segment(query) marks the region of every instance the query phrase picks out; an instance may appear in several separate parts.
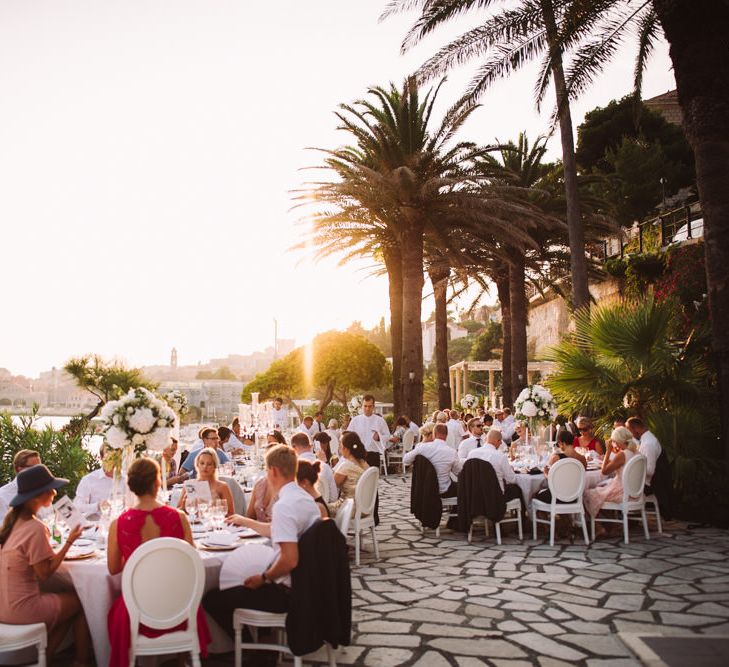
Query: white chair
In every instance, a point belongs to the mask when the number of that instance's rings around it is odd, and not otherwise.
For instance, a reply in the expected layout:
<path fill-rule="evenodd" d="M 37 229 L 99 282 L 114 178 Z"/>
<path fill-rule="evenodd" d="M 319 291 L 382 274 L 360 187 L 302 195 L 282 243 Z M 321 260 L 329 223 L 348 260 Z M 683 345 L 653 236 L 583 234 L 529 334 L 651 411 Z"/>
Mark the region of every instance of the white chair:
<path fill-rule="evenodd" d="M 349 498 L 339 508 L 335 517 L 335 522 L 338 528 L 345 538 L 345 540 L 348 534 L 353 512 L 354 499 Z"/>
<path fill-rule="evenodd" d="M 659 534 L 663 534 L 662 527 L 662 523 L 659 505 L 657 497 L 653 494 L 645 497 L 646 512 L 649 514 L 654 514 L 656 519 L 657 529 Z M 647 507 L 650 504 L 652 504 L 654 508 L 653 512 L 649 511 Z"/>
<path fill-rule="evenodd" d="M 517 498 L 508 501 L 506 504 L 506 513 L 511 512 L 511 518 L 504 518 L 500 521 L 494 523 L 497 541 L 498 546 L 502 544 L 501 531 L 501 524 L 506 523 L 517 523 L 518 529 L 519 539 L 523 541 L 523 529 L 521 513 L 521 500 Z M 469 528 L 467 541 L 471 544 L 474 526 L 483 524 L 486 537 L 489 537 L 488 520 L 486 517 L 481 516 L 474 517 Z"/>
<path fill-rule="evenodd" d="M 186 542 L 175 538 L 155 538 L 140 546 L 132 555 L 125 565 L 122 575 L 122 592 L 129 615 L 131 631 L 130 666 L 134 665 L 137 656 L 146 656 L 190 652 L 194 667 L 200 667 L 199 644 L 197 629 L 197 611 L 203 594 L 205 582 L 205 571 L 203 563 L 197 551 Z M 139 634 L 139 623 L 154 629 L 168 629 L 176 626 L 187 621 L 187 630 L 168 633 L 156 638 L 150 638 Z"/>
<path fill-rule="evenodd" d="M 380 459 L 380 469 L 384 477 L 387 477 L 388 473 L 387 471 L 388 463 L 388 457 L 387 450 L 384 443 L 380 442 L 378 443 L 373 443 L 379 447 Z"/>
<path fill-rule="evenodd" d="M 235 609 L 233 616 L 234 639 L 235 649 L 235 667 L 242 667 L 242 649 L 266 650 L 289 654 L 293 656 L 295 667 L 302 667 L 303 663 L 301 656 L 294 656 L 286 642 L 285 628 L 287 614 L 267 612 L 250 609 Z M 257 629 L 261 627 L 266 628 L 272 628 L 276 630 L 276 643 L 257 643 L 258 635 Z M 329 667 L 336 667 L 334 652 L 329 644 L 325 642 Z M 250 644 L 242 641 L 242 626 L 248 626 L 254 641 Z"/>
<path fill-rule="evenodd" d="M 401 467 L 401 471 L 403 478 L 405 475 L 405 471 L 406 467 L 403 461 L 404 455 L 413 449 L 415 445 L 415 435 L 409 428 L 404 434 L 402 439 L 401 450 L 390 453 L 388 458 L 391 465 L 399 463 Z"/>
<path fill-rule="evenodd" d="M 595 521 L 607 523 L 623 523 L 624 544 L 629 544 L 629 519 L 642 520 L 645 538 L 650 539 L 645 506 L 644 488 L 645 484 L 647 460 L 644 455 L 638 454 L 632 457 L 625 465 L 622 471 L 623 495 L 621 502 L 605 502 L 601 509 L 618 511 L 622 513 L 622 519 L 612 519 L 604 517 L 591 517 L 591 524 L 592 538 L 595 539 Z M 630 517 L 630 512 L 637 512 L 641 513 L 640 517 Z"/>
<path fill-rule="evenodd" d="M 556 515 L 561 514 L 579 515 L 586 545 L 590 545 L 585 518 L 585 512 L 582 497 L 586 482 L 586 473 L 583 464 L 578 460 L 571 458 L 565 458 L 555 463 L 549 471 L 548 480 L 548 487 L 552 497 L 551 504 L 533 498 L 531 511 L 533 530 L 533 539 L 537 540 L 537 523 L 550 524 L 550 546 L 554 546 L 555 526 Z M 549 520 L 537 519 L 537 511 L 549 512 Z M 594 523 L 593 525 L 593 540 L 594 538 Z"/>
<path fill-rule="evenodd" d="M 9 652 L 33 647 L 37 647 L 37 662 L 33 667 L 46 667 L 46 654 L 47 638 L 46 627 L 44 623 L 38 623 L 22 625 L 4 624 L 0 622 L 0 650 Z"/>
<path fill-rule="evenodd" d="M 370 467 L 360 477 L 356 485 L 354 501 L 355 506 L 352 530 L 355 537 L 355 555 L 356 565 L 360 566 L 360 533 L 369 528 L 371 533 L 376 559 L 379 559 L 379 553 L 375 530 L 374 511 L 377 495 L 379 473 L 376 468 Z"/>

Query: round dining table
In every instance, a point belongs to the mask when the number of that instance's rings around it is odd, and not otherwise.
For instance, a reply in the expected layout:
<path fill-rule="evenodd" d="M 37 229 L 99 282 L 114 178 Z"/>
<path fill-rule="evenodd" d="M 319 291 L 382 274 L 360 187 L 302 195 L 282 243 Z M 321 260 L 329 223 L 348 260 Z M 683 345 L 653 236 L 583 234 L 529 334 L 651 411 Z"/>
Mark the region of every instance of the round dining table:
<path fill-rule="evenodd" d="M 522 473 L 516 472 L 516 483 L 521 490 L 527 510 L 530 511 L 532 501 L 539 491 L 548 487 L 547 479 L 543 472 L 536 474 Z M 585 489 L 596 487 L 602 481 L 607 478 L 602 473 L 600 469 L 587 469 Z"/>

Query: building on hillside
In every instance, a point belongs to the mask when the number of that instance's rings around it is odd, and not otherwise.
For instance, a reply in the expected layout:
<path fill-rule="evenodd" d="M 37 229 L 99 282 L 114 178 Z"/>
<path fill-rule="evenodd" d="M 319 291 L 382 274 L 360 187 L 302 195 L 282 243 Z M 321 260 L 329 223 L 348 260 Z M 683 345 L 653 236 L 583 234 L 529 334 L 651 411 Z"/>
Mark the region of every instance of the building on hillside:
<path fill-rule="evenodd" d="M 667 122 L 677 125 L 682 126 L 683 122 L 683 118 L 677 95 L 677 90 L 672 90 L 665 93 L 643 101 L 646 106 L 662 115 Z"/>
<path fill-rule="evenodd" d="M 227 423 L 238 414 L 238 407 L 242 390 L 245 385 L 243 381 L 211 380 L 193 380 L 188 382 L 172 381 L 165 381 L 160 384 L 159 391 L 163 394 L 173 390 L 179 390 L 186 395 L 189 405 L 200 408 L 202 419 L 223 423 Z"/>
<path fill-rule="evenodd" d="M 435 321 L 422 322 L 423 358 L 425 364 L 429 364 L 433 357 L 435 348 Z M 469 333 L 466 329 L 454 323 L 448 322 L 448 339 L 453 340 L 466 337 Z"/>

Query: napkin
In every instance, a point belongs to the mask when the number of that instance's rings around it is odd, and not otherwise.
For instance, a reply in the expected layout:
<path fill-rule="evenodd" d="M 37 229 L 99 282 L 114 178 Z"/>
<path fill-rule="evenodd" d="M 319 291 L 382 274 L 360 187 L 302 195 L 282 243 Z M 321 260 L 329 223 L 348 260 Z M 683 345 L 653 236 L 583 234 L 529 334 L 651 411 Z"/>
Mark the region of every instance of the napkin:
<path fill-rule="evenodd" d="M 220 546 L 231 546 L 238 538 L 238 536 L 227 531 L 218 531 L 211 534 L 205 538 L 204 542 L 209 545 Z"/>
<path fill-rule="evenodd" d="M 258 543 L 248 543 L 236 549 L 225 559 L 222 565 L 219 578 L 219 590 L 225 590 L 237 586 L 241 586 L 248 577 L 264 572 L 269 566 L 273 560 L 274 552 L 271 546 Z"/>

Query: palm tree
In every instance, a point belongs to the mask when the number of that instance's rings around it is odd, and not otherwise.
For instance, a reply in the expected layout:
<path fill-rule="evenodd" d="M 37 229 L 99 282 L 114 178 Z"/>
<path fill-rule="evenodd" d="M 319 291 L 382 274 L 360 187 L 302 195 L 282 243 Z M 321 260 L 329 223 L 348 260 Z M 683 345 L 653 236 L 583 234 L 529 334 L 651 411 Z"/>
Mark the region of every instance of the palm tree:
<path fill-rule="evenodd" d="M 530 243 L 530 238 L 525 229 L 530 222 L 531 208 L 523 204 L 490 201 L 466 185 L 481 177 L 473 168 L 473 159 L 478 153 L 473 143 L 453 143 L 452 139 L 475 107 L 459 103 L 448 111 L 438 126 L 431 130 L 430 121 L 439 86 L 428 92 L 421 102 L 415 80 L 409 77 L 400 90 L 392 83 L 389 89 L 375 87 L 368 90 L 371 98 L 340 106 L 341 127 L 355 137 L 356 145 L 325 151 L 325 167 L 338 176 L 336 181 L 309 184 L 307 199 L 317 204 L 334 205 L 333 209 L 324 209 L 314 216 L 314 227 L 325 230 L 325 237 L 337 234 L 340 225 L 345 224 L 345 235 L 350 233 L 349 222 L 364 223 L 366 230 L 373 225 L 388 239 L 380 245 L 390 280 L 392 312 L 401 298 L 401 337 L 393 340 L 393 350 L 400 349 L 400 386 L 402 401 L 400 408 L 417 421 L 422 413 L 423 374 L 421 306 L 424 277 L 425 238 L 446 239 L 448 229 L 489 229 L 494 235 L 507 235 L 513 243 Z M 508 220 L 505 211 L 525 221 L 515 223 Z"/>
<path fill-rule="evenodd" d="M 493 82 L 514 72 L 537 57 L 544 56 L 536 91 L 537 106 L 541 103 L 551 79 L 556 93 L 556 114 L 559 124 L 562 147 L 572 281 L 572 301 L 575 308 L 589 304 L 588 267 L 585 252 L 585 237 L 581 215 L 572 121 L 563 60 L 565 45 L 558 27 L 571 3 L 564 0 L 520 0 L 517 4 L 511 3 L 488 18 L 485 24 L 469 31 L 441 49 L 420 68 L 417 75 L 421 81 L 440 76 L 456 65 L 475 57 L 488 56 L 467 88 L 466 99 L 474 103 Z M 483 9 L 496 3 L 496 0 L 392 0 L 382 17 L 407 9 L 418 8 L 422 13 L 404 39 L 402 47 L 404 52 L 448 20 L 471 9 Z"/>

